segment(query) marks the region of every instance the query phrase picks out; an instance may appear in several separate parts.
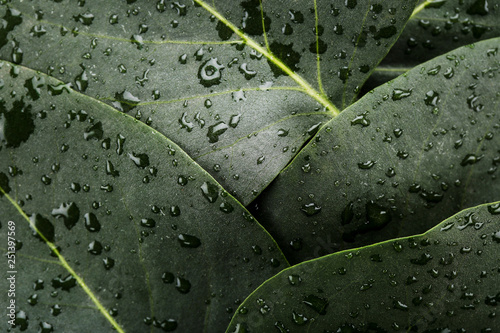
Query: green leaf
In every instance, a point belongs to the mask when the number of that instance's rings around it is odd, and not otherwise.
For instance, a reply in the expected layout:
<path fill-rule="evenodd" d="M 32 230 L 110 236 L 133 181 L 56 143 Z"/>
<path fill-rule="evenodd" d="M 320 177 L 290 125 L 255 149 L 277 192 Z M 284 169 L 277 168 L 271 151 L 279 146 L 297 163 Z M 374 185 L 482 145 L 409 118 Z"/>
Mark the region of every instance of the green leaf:
<path fill-rule="evenodd" d="M 377 67 L 364 88 L 366 92 L 392 79 L 413 67 L 421 63 L 450 51 L 458 47 L 495 37 L 500 37 L 500 9 L 498 1 L 484 0 L 420 0 L 401 36 L 381 64 Z"/>
<path fill-rule="evenodd" d="M 0 199 L 2 251 L 7 252 L 8 234 L 16 245 L 16 259 L 11 271 L 16 271 L 16 327 L 29 331 L 53 332 L 48 327 L 53 327 L 54 331 L 97 332 L 141 332 L 150 331 L 209 332 L 222 331 L 227 325 L 234 309 L 254 288 L 288 264 L 273 240 L 245 209 L 176 145 L 154 130 L 107 105 L 75 92 L 59 81 L 39 73 L 4 62 L 0 66 L 2 81 L 0 105 Z M 9 281 L 4 278 L 0 284 L 2 290 L 9 290 Z M 1 331 L 8 331 L 10 326 L 4 317 Z"/>
<path fill-rule="evenodd" d="M 288 163 L 316 129 L 354 100 L 359 88 L 396 40 L 412 11 L 416 0 L 403 3 L 397 0 L 386 0 L 374 5 L 364 1 L 351 0 L 334 4 L 324 0 L 288 3 L 280 1 L 215 1 L 208 5 L 201 0 L 172 2 L 160 0 L 143 3 L 128 1 L 85 2 L 42 0 L 34 4 L 23 1 L 10 1 L 0 8 L 0 14 L 6 23 L 0 34 L 0 58 L 19 63 L 72 83 L 72 87 L 134 116 L 164 134 L 179 145 L 226 188 L 245 204 L 251 202 Z"/>
<path fill-rule="evenodd" d="M 415 68 L 402 76 L 367 95 L 324 126 L 312 140 L 257 201 L 254 215 L 269 230 L 290 260 L 296 262 L 344 249 L 366 245 L 385 240 L 424 232 L 445 218 L 465 208 L 499 199 L 500 187 L 497 170 L 500 163 L 500 73 L 499 39 L 493 39 L 460 48 Z"/>
<path fill-rule="evenodd" d="M 393 331 L 414 332 L 492 332 L 500 326 L 496 312 L 500 299 L 498 281 L 500 277 L 500 262 L 498 256 L 500 249 L 500 202 L 464 210 L 424 234 L 412 237 L 393 240 L 358 249 L 341 252 L 297 265 L 283 271 L 263 284 L 244 301 L 236 313 L 227 332 L 389 332 Z"/>

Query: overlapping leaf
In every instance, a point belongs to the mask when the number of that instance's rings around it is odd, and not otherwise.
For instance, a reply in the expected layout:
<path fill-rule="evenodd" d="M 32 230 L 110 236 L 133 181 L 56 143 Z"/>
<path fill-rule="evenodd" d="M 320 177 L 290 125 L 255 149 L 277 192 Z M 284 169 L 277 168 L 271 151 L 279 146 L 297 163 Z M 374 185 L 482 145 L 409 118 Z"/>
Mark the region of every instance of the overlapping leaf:
<path fill-rule="evenodd" d="M 314 139 L 300 153 L 258 200 L 255 211 L 260 222 L 273 234 L 287 256 L 296 262 L 344 249 L 361 246 L 388 239 L 420 233 L 430 228 L 440 221 L 464 208 L 499 199 L 500 189 L 497 170 L 500 163 L 500 94 L 500 68 L 499 39 L 493 39 L 470 46 L 460 48 L 415 68 L 406 74 L 368 94 L 323 127 Z"/>
<path fill-rule="evenodd" d="M 465 210 L 441 223 L 430 231 L 418 236 L 393 240 L 350 251 L 345 251 L 296 265 L 281 272 L 258 288 L 239 308 L 227 332 L 376 332 L 493 332 L 500 327 L 500 320 L 496 314 L 500 299 L 498 280 L 500 276 L 500 202 Z"/>
<path fill-rule="evenodd" d="M 235 307 L 258 285 L 288 265 L 272 239 L 241 205 L 222 188 L 176 145 L 156 131 L 102 103 L 70 90 L 67 85 L 43 74 L 3 62 L 0 67 L 1 86 L 0 92 L 0 235 L 3 240 L 2 251 L 6 251 L 7 235 L 14 223 L 16 246 L 16 294 L 16 330 L 50 332 L 54 331 L 103 332 L 121 331 L 134 332 L 186 331 L 207 332 L 221 331 L 226 327 Z M 4 278 L 0 284 L 3 291 L 9 290 L 9 281 Z M 4 316 L 2 331 L 8 331 L 10 326 Z"/>
<path fill-rule="evenodd" d="M 269 1 L 215 1 L 208 5 L 201 1 L 115 1 L 98 2 L 65 0 L 28 2 L 13 0 L 0 7 L 3 25 L 0 34 L 0 57 L 52 75 L 65 82 L 71 82 L 75 89 L 104 101 L 146 123 L 172 139 L 246 205 L 273 179 L 317 129 L 319 123 L 328 121 L 338 110 L 350 104 L 371 71 L 387 52 L 396 39 L 413 9 L 414 1 L 402 3 L 396 0 L 385 0 L 375 4 L 353 0 L 333 4 L 322 0 L 305 2 Z"/>
<path fill-rule="evenodd" d="M 417 65 L 461 46 L 500 36 L 500 1 L 494 0 L 420 0 L 414 12 L 400 37 L 387 56 L 378 67 L 368 81 L 365 90 L 370 90 L 383 83 L 399 75 Z"/>

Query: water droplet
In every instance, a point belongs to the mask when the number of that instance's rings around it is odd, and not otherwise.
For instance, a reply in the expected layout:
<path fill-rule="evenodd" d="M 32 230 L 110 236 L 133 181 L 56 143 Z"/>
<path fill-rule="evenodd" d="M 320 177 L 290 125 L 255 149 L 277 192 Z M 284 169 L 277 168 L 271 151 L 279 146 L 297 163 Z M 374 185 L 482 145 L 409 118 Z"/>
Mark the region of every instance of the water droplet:
<path fill-rule="evenodd" d="M 80 211 L 76 204 L 73 202 L 66 203 L 62 203 L 58 208 L 53 209 L 51 213 L 54 217 L 58 218 L 62 218 L 64 223 L 68 230 L 69 230 L 75 226 L 79 219 Z"/>
<path fill-rule="evenodd" d="M 484 156 L 484 155 L 477 156 L 474 154 L 467 154 L 463 159 L 460 164 L 462 166 L 472 165 L 475 164 L 481 160 Z"/>
<path fill-rule="evenodd" d="M 440 98 L 438 93 L 432 90 L 431 90 L 426 93 L 426 96 L 424 100 L 425 104 L 429 106 L 438 106 L 436 105 L 440 102 Z"/>
<path fill-rule="evenodd" d="M 413 89 L 406 89 L 408 90 L 402 89 L 394 89 L 392 95 L 392 100 L 396 101 L 411 96 L 412 90 Z"/>
<path fill-rule="evenodd" d="M 286 23 L 282 26 L 281 30 L 283 34 L 288 36 L 292 34 L 293 34 L 293 29 L 291 25 L 287 23 Z"/>
<path fill-rule="evenodd" d="M 36 237 L 42 240 L 41 236 L 37 233 L 40 233 L 46 240 L 50 242 L 54 242 L 55 236 L 55 230 L 53 224 L 46 218 L 39 214 L 33 214 L 29 217 L 31 224 L 30 222 L 30 227 L 32 228 L 33 234 Z M 33 225 L 36 229 L 36 230 L 32 227 Z"/>
<path fill-rule="evenodd" d="M 493 215 L 497 215 L 500 214 L 500 203 L 496 203 L 488 206 L 488 212 Z"/>
<path fill-rule="evenodd" d="M 218 33 L 219 38 L 224 41 L 229 40 L 232 36 L 234 33 L 234 31 L 221 21 L 218 21 L 217 26 L 216 24 L 216 29 Z"/>
<path fill-rule="evenodd" d="M 102 252 L 103 248 L 102 244 L 98 241 L 95 240 L 90 243 L 89 244 L 87 249 L 89 253 L 93 254 L 94 255 L 100 255 Z"/>
<path fill-rule="evenodd" d="M 204 62 L 200 67 L 198 73 L 198 78 L 200 79 L 200 83 L 205 87 L 209 87 L 213 85 L 219 84 L 222 76 L 221 70 L 225 68 L 222 64 L 219 63 L 217 58 L 211 58 Z"/>
<path fill-rule="evenodd" d="M 101 227 L 101 225 L 98 220 L 94 213 L 86 213 L 84 216 L 85 223 L 85 227 L 88 231 L 92 232 L 96 232 L 100 231 Z"/>
<path fill-rule="evenodd" d="M 288 278 L 289 283 L 293 286 L 298 286 L 302 281 L 302 280 L 299 275 L 293 274 L 291 275 L 289 275 Z"/>
<path fill-rule="evenodd" d="M 293 71 L 296 72 L 299 70 L 298 65 L 301 57 L 300 53 L 293 50 L 293 43 L 288 44 L 284 44 L 273 41 L 269 46 L 271 52 Z M 272 70 L 275 77 L 282 75 L 287 75 L 283 71 L 272 62 L 268 60 L 268 63 Z"/>
<path fill-rule="evenodd" d="M 156 226 L 156 221 L 154 219 L 150 218 L 143 218 L 145 219 L 141 219 L 140 224 L 143 227 L 152 228 Z"/>
<path fill-rule="evenodd" d="M 128 155 L 131 160 L 133 161 L 136 166 L 144 169 L 145 168 L 150 165 L 149 158 L 150 157 L 146 154 L 140 153 L 142 154 L 130 153 Z"/>
<path fill-rule="evenodd" d="M 115 260 L 109 257 L 107 257 L 103 259 L 103 264 L 105 269 L 108 270 L 109 270 L 114 267 L 115 261 Z"/>
<path fill-rule="evenodd" d="M 437 66 L 430 69 L 427 73 L 429 75 L 433 75 L 433 76 L 437 75 L 440 71 L 442 66 L 438 65 Z"/>
<path fill-rule="evenodd" d="M 103 138 L 103 134 L 104 134 L 102 127 L 102 123 L 99 121 L 84 131 L 84 139 L 88 141 L 89 140 L 93 139 L 100 140 Z"/>
<path fill-rule="evenodd" d="M 467 14 L 474 15 L 486 16 L 489 12 L 488 5 L 488 1 L 486 0 L 477 0 L 466 10 Z"/>
<path fill-rule="evenodd" d="M 42 76 L 41 78 L 35 76 L 31 79 L 26 80 L 24 86 L 28 89 L 28 93 L 32 100 L 34 100 L 34 101 L 39 99 L 41 95 L 41 89 L 45 84 L 45 80 Z"/>
<path fill-rule="evenodd" d="M 52 179 L 47 175 L 43 175 L 41 178 L 42 183 L 45 185 L 50 185 L 52 181 Z"/>
<path fill-rule="evenodd" d="M 124 91 L 123 91 L 119 93 L 115 93 L 114 97 L 116 101 L 111 104 L 117 109 L 121 111 L 126 113 L 133 109 L 140 103 L 140 99 L 125 89 Z"/>
<path fill-rule="evenodd" d="M 369 201 L 366 205 L 366 215 L 367 221 L 366 225 L 372 230 L 377 230 L 382 228 L 386 225 L 391 221 L 391 216 L 390 211 L 383 207 L 372 201 Z"/>
<path fill-rule="evenodd" d="M 367 114 L 365 113 L 355 117 L 351 122 L 351 126 L 358 125 L 362 125 L 362 127 L 366 127 L 370 125 L 370 120 L 366 118 Z"/>
<path fill-rule="evenodd" d="M 230 119 L 229 126 L 233 128 L 236 128 L 240 120 L 241 116 L 241 114 L 237 114 L 239 115 L 232 115 Z"/>
<path fill-rule="evenodd" d="M 321 212 L 321 207 L 319 206 L 315 203 L 308 203 L 310 204 L 305 204 L 301 207 L 301 211 L 308 217 L 313 216 Z"/>
<path fill-rule="evenodd" d="M 241 89 L 237 91 L 234 91 L 232 94 L 232 98 L 234 102 L 246 101 L 247 98 L 246 97 L 245 92 Z"/>
<path fill-rule="evenodd" d="M 219 122 L 214 125 L 210 126 L 209 125 L 207 136 L 209 139 L 209 143 L 214 143 L 219 141 L 219 136 L 223 134 L 230 127 L 222 121 Z"/>
<path fill-rule="evenodd" d="M 450 67 L 451 68 L 447 68 L 445 72 L 443 74 L 444 77 L 448 79 L 451 79 L 454 75 L 454 69 Z"/>
<path fill-rule="evenodd" d="M 257 72 L 248 68 L 248 64 L 246 63 L 244 63 L 240 65 L 239 68 L 240 73 L 244 74 L 245 78 L 248 80 L 249 80 L 256 76 Z"/>
<path fill-rule="evenodd" d="M 27 105 L 22 101 L 14 101 L 12 109 L 8 111 L 5 109 L 4 105 L 0 103 L 0 149 L 3 142 L 7 147 L 18 148 L 22 142 L 26 142 L 34 131 L 35 127 L 31 110 L 31 105 Z"/>
<path fill-rule="evenodd" d="M 29 297 L 28 298 L 27 302 L 32 306 L 36 305 L 38 302 L 38 294 L 34 294 Z"/>
<path fill-rule="evenodd" d="M 468 97 L 467 98 L 467 104 L 470 109 L 476 112 L 479 112 L 483 110 L 484 109 L 484 105 L 480 103 L 477 103 L 478 101 L 479 96 L 475 94 L 475 91 L 473 94 Z"/>
<path fill-rule="evenodd" d="M 265 12 L 261 11 L 260 7 L 259 2 L 251 1 L 246 1 L 239 4 L 244 8 L 244 14 L 241 20 L 241 27 L 244 33 L 254 36 L 261 35 L 266 31 L 269 31 L 271 22 L 271 20 Z"/>
<path fill-rule="evenodd" d="M 396 137 L 397 138 L 398 138 L 403 134 L 403 130 L 398 128 L 396 130 L 395 128 L 393 132 Z"/>
<path fill-rule="evenodd" d="M 33 288 L 35 291 L 44 289 L 44 281 L 42 279 L 38 279 L 34 282 L 33 287 Z"/>
<path fill-rule="evenodd" d="M 411 259 L 410 262 L 417 265 L 424 265 L 428 263 L 429 261 L 433 259 L 433 258 L 430 254 L 426 253 L 422 253 L 420 258 L 416 259 Z"/>
<path fill-rule="evenodd" d="M 217 186 L 207 182 L 204 182 L 201 187 L 200 186 L 203 196 L 211 203 L 212 203 L 216 202 L 219 194 L 219 189 Z"/>
<path fill-rule="evenodd" d="M 283 129 L 279 129 L 278 132 L 278 136 L 280 137 L 284 137 L 288 136 L 289 132 L 288 130 Z"/>
<path fill-rule="evenodd" d="M 327 299 L 318 297 L 312 294 L 308 296 L 303 300 L 303 303 L 310 307 L 319 314 L 321 315 L 325 315 L 326 313 L 326 308 L 328 307 L 329 303 Z"/>
<path fill-rule="evenodd" d="M 433 191 L 427 191 L 423 189 L 419 195 L 425 200 L 430 203 L 439 203 L 443 198 L 443 194 L 438 193 Z"/>
<path fill-rule="evenodd" d="M 295 324 L 300 326 L 305 325 L 308 323 L 309 319 L 302 314 L 298 314 L 294 311 L 292 311 L 292 317 L 293 321 Z"/>
<path fill-rule="evenodd" d="M 51 282 L 52 287 L 58 289 L 56 288 L 60 288 L 63 290 L 68 291 L 77 285 L 77 282 L 75 278 L 70 274 L 63 278 L 60 274 L 58 277 L 52 279 Z"/>
<path fill-rule="evenodd" d="M 354 9 L 355 8 L 357 4 L 357 0 L 345 0 L 345 6 L 350 9 Z"/>
<path fill-rule="evenodd" d="M 108 160 L 106 163 L 106 174 L 115 177 L 119 176 L 119 171 L 114 168 L 114 166 L 111 161 Z"/>
<path fill-rule="evenodd" d="M 95 18 L 93 14 L 87 12 L 87 13 L 76 15 L 73 16 L 73 19 L 77 22 L 79 22 L 87 26 L 91 25 L 94 19 Z"/>
<path fill-rule="evenodd" d="M 232 205 L 226 202 L 223 202 L 219 207 L 222 212 L 227 213 L 231 213 L 234 209 Z"/>
<path fill-rule="evenodd" d="M 177 183 L 182 186 L 183 186 L 187 185 L 188 181 L 188 178 L 187 177 L 183 175 L 179 175 L 177 179 Z"/>
<path fill-rule="evenodd" d="M 201 243 L 200 239 L 194 236 L 186 234 L 181 234 L 179 235 L 178 236 L 178 240 L 181 246 L 181 247 L 192 248 L 196 248 L 200 246 L 202 244 Z"/>
<path fill-rule="evenodd" d="M 189 292 L 191 288 L 191 283 L 187 280 L 183 278 L 177 277 L 175 281 L 175 288 L 181 293 L 185 294 Z"/>
<path fill-rule="evenodd" d="M 174 282 L 175 278 L 173 274 L 169 272 L 164 272 L 161 277 L 163 282 L 167 284 L 170 284 Z"/>
<path fill-rule="evenodd" d="M 372 161 L 370 160 L 365 162 L 359 163 L 358 162 L 358 167 L 361 169 L 371 169 L 376 163 L 376 161 Z"/>
<path fill-rule="evenodd" d="M 123 149 L 126 138 L 120 134 L 117 134 L 116 142 L 117 148 L 116 147 L 116 152 L 118 155 L 122 155 L 123 153 Z"/>

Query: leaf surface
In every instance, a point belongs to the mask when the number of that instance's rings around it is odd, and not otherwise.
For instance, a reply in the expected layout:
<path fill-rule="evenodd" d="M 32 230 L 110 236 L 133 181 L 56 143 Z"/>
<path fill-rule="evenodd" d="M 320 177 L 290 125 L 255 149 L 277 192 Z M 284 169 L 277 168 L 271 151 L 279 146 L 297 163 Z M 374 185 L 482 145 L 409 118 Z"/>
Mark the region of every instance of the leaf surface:
<path fill-rule="evenodd" d="M 479 206 L 465 210 L 449 218 L 424 234 L 412 237 L 392 240 L 362 248 L 341 252 L 299 264 L 283 271 L 263 284 L 245 300 L 236 313 L 227 332 L 270 332 L 274 330 L 281 332 L 387 332 L 395 331 L 414 332 L 486 332 L 496 330 L 500 324 L 496 311 L 500 300 L 498 281 L 500 277 L 500 262 L 498 256 L 500 249 L 500 202 Z"/>
<path fill-rule="evenodd" d="M 499 199 L 500 185 L 498 178 L 500 132 L 499 95 L 500 56 L 498 52 L 499 39 L 492 39 L 467 47 L 462 47 L 415 68 L 406 74 L 368 94 L 323 127 L 311 141 L 259 199 L 256 203 L 255 215 L 277 240 L 289 259 L 296 262 L 344 249 L 362 246 L 385 240 L 424 232 L 445 218 L 467 207 Z"/>
<path fill-rule="evenodd" d="M 115 327 L 121 332 L 197 331 L 213 332 L 224 330 L 235 307 L 259 284 L 288 265 L 274 241 L 240 204 L 176 145 L 159 133 L 134 119 L 84 95 L 74 92 L 66 84 L 40 73 L 3 62 L 0 69 L 3 85 L 0 91 L 0 234 L 5 241 L 13 221 L 15 229 L 17 278 L 16 283 L 17 315 L 16 326 L 22 330 L 36 331 L 38 327 L 52 327 L 54 331 L 113 332 Z M 1 288 L 8 290 L 8 280 L 2 279 Z M 2 332 L 10 326 L 4 319 Z"/>
<path fill-rule="evenodd" d="M 259 1 L 215 1 L 208 5 L 201 1 L 151 1 L 143 3 L 134 1 L 78 2 L 44 0 L 35 2 L 12 1 L 0 8 L 5 25 L 0 35 L 0 57 L 46 73 L 72 85 L 74 89 L 106 102 L 157 129 L 179 145 L 226 188 L 246 205 L 253 200 L 291 159 L 319 126 L 352 102 L 360 86 L 396 40 L 412 10 L 415 1 L 402 3 L 396 0 L 383 1 L 373 8 L 368 2 L 352 0 L 333 5 L 324 0 L 301 2 L 266 1 L 261 5 Z"/>

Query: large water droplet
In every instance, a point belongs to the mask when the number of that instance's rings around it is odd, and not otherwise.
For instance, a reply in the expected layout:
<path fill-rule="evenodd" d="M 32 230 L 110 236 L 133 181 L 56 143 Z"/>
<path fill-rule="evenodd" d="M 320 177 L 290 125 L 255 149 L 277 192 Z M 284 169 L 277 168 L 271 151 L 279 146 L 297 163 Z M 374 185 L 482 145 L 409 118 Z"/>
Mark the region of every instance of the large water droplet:
<path fill-rule="evenodd" d="M 311 294 L 311 295 L 307 296 L 303 301 L 303 303 L 310 307 L 314 310 L 319 314 L 321 315 L 325 315 L 326 313 L 326 308 L 328 307 L 329 303 L 327 299 L 321 298 Z"/>
<path fill-rule="evenodd" d="M 77 285 L 77 282 L 75 278 L 70 274 L 63 278 L 60 274 L 57 278 L 52 279 L 51 282 L 52 287 L 57 288 L 55 289 L 60 288 L 63 290 L 68 291 Z"/>
<path fill-rule="evenodd" d="M 487 0 L 477 0 L 466 10 L 467 14 L 474 15 L 486 16 L 489 13 L 488 2 Z"/>
<path fill-rule="evenodd" d="M 42 240 L 42 238 L 39 233 L 49 242 L 53 242 L 55 238 L 55 230 L 53 224 L 46 218 L 39 214 L 33 214 L 29 217 L 30 219 L 30 227 L 32 228 L 34 236 Z M 35 229 L 37 230 L 33 229 L 33 225 Z"/>
<path fill-rule="evenodd" d="M 183 247 L 192 248 L 196 248 L 200 246 L 202 244 L 201 243 L 200 239 L 194 236 L 186 234 L 181 234 L 178 236 L 178 240 L 182 248 Z"/>
<path fill-rule="evenodd" d="M 133 109 L 140 103 L 140 99 L 128 91 L 125 90 L 119 93 L 115 93 L 115 97 L 114 97 L 116 101 L 112 103 L 113 106 L 119 110 L 123 112 L 128 112 Z"/>
<path fill-rule="evenodd" d="M 210 203 L 214 203 L 217 199 L 219 194 L 219 189 L 217 186 L 207 182 L 204 182 L 201 187 L 200 186 L 203 195 Z"/>
<path fill-rule="evenodd" d="M 93 14 L 89 13 L 83 13 L 85 14 L 74 15 L 73 18 L 76 22 L 79 22 L 87 26 L 91 25 L 94 19 L 95 18 Z"/>
<path fill-rule="evenodd" d="M 74 202 L 69 202 L 67 203 L 62 203 L 59 208 L 53 209 L 51 213 L 54 217 L 63 219 L 64 223 L 68 230 L 75 226 L 79 218 L 80 212 L 79 208 L 77 206 Z"/>
<path fill-rule="evenodd" d="M 143 218 L 145 219 L 141 219 L 140 224 L 143 227 L 152 228 L 156 226 L 156 221 L 154 219 L 150 218 Z"/>
<path fill-rule="evenodd" d="M 145 168 L 150 165 L 149 158 L 150 157 L 146 154 L 142 153 L 138 154 L 134 153 L 129 153 L 128 155 L 131 160 L 133 161 L 136 166 L 141 168 Z"/>
<path fill-rule="evenodd" d="M 427 92 L 425 97 L 424 100 L 425 104 L 429 106 L 437 106 L 440 100 L 439 94 L 435 91 L 431 90 Z"/>
<path fill-rule="evenodd" d="M 392 95 L 392 100 L 396 101 L 411 96 L 412 90 L 413 89 L 406 89 L 408 90 L 402 89 L 394 89 Z"/>
<path fill-rule="evenodd" d="M 101 225 L 98 220 L 94 213 L 86 213 L 84 216 L 85 223 L 85 227 L 88 231 L 93 232 L 97 232 L 101 229 Z"/>
<path fill-rule="evenodd" d="M 320 213 L 321 209 L 322 208 L 315 203 L 308 203 L 310 204 L 305 204 L 301 207 L 301 211 L 308 217 L 313 216 L 319 213 Z"/>
<path fill-rule="evenodd" d="M 225 68 L 222 64 L 219 63 L 217 58 L 211 58 L 204 62 L 200 67 L 198 73 L 198 77 L 200 80 L 200 82 L 203 86 L 208 87 L 219 84 L 222 76 L 221 70 Z"/>
<path fill-rule="evenodd" d="M 87 249 L 89 253 L 93 254 L 94 255 L 100 255 L 102 252 L 103 248 L 102 244 L 98 241 L 95 240 L 90 243 L 89 244 Z"/>
<path fill-rule="evenodd" d="M 207 136 L 209 138 L 209 142 L 212 143 L 218 142 L 219 138 L 219 136 L 223 134 L 230 127 L 222 121 L 219 122 L 214 125 L 210 126 L 209 125 Z"/>
<path fill-rule="evenodd" d="M 93 139 L 100 140 L 103 138 L 103 134 L 104 134 L 102 127 L 102 123 L 99 121 L 84 131 L 84 139 L 88 141 L 89 140 Z"/>
<path fill-rule="evenodd" d="M 0 147 L 4 142 L 6 146 L 14 148 L 19 147 L 22 142 L 26 142 L 30 136 L 34 131 L 35 127 L 31 110 L 31 105 L 27 105 L 22 101 L 14 101 L 12 109 L 8 111 L 5 108 L 4 103 L 0 103 Z"/>
<path fill-rule="evenodd" d="M 175 281 L 175 288 L 181 293 L 185 294 L 189 292 L 191 288 L 191 284 L 188 280 L 183 278 L 177 277 Z"/>

